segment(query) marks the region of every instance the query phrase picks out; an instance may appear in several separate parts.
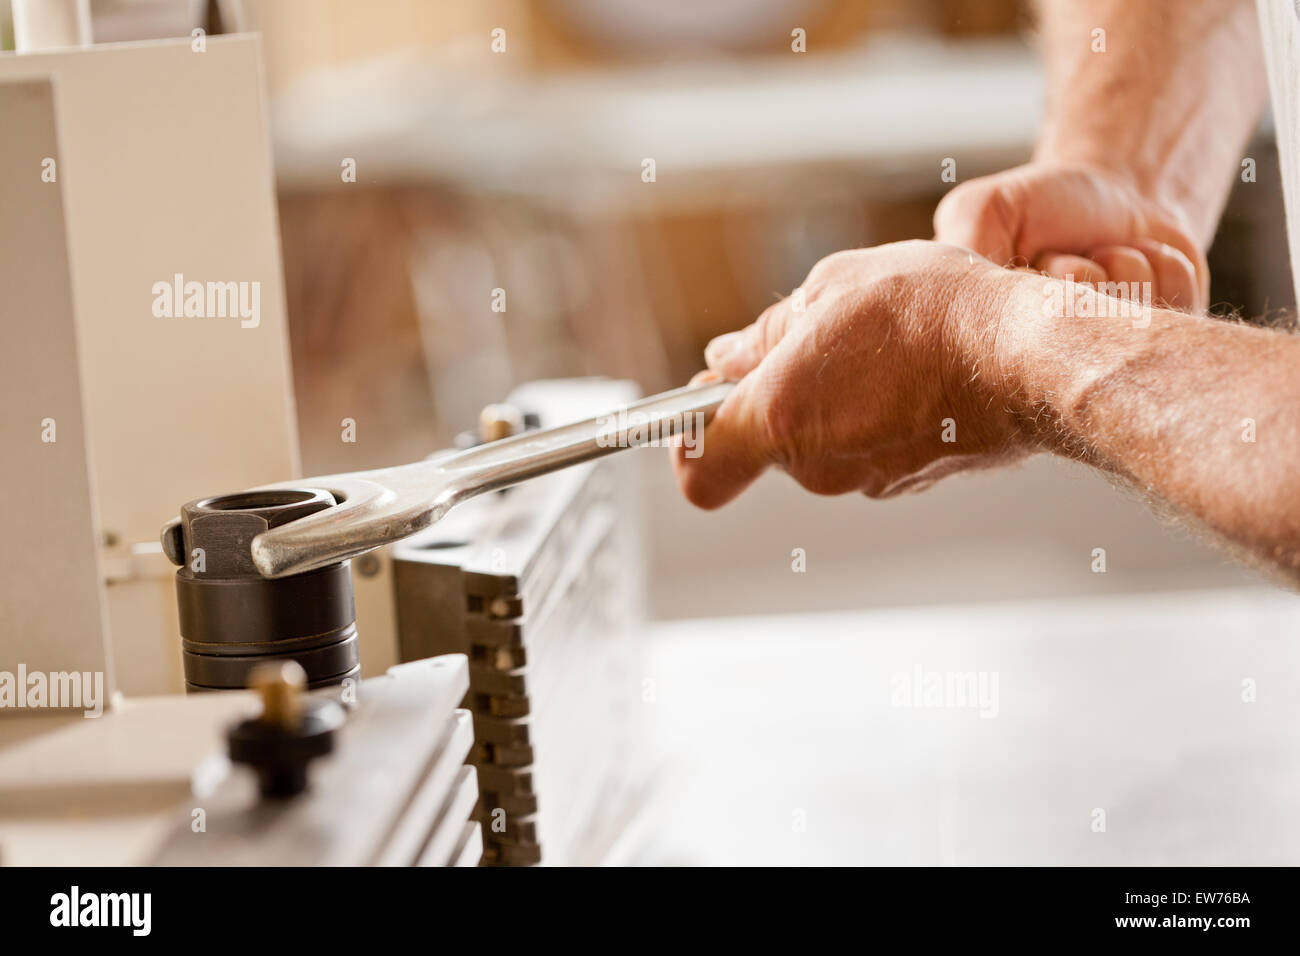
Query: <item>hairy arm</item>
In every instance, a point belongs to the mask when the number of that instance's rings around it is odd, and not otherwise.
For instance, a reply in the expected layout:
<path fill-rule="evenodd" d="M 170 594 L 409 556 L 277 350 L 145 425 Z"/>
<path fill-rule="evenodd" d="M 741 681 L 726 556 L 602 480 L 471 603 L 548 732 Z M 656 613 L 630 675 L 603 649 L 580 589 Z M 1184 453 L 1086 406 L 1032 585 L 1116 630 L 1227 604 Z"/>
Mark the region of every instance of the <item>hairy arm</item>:
<path fill-rule="evenodd" d="M 1000 268 L 961 249 L 926 241 L 837 253 L 819 262 L 802 284 L 803 296 L 776 303 L 747 328 L 715 339 L 706 351 L 709 373 L 739 382 L 707 429 L 699 457 L 674 456 L 679 484 L 688 499 L 706 509 L 727 503 L 770 467 L 780 468 L 813 493 L 836 494 L 857 491 L 880 498 L 921 490 L 955 471 L 998 466 L 1042 450 L 1082 460 L 1114 473 L 1267 566 L 1300 583 L 1300 336 L 1146 306 L 1061 279 Z"/>
<path fill-rule="evenodd" d="M 1149 297 L 1186 309 L 1205 309 L 1209 282 L 1204 256 L 1266 91 L 1252 0 L 1041 0 L 1042 30 L 1050 100 L 1048 121 L 1033 163 L 953 188 L 935 212 L 937 243 L 914 242 L 839 253 L 820 261 L 801 285 L 803 295 L 774 304 L 748 327 L 710 342 L 707 374 L 739 382 L 708 428 L 700 457 L 674 456 L 678 481 L 687 498 L 706 509 L 729 502 L 769 467 L 780 468 L 813 493 L 885 496 L 920 490 L 958 470 L 996 466 L 1043 449 L 1084 460 L 1124 478 L 1250 556 L 1300 584 L 1300 338 L 1139 304 Z M 1125 284 L 1131 298 L 1123 301 L 1052 276 Z M 1031 264 L 1047 276 L 997 267 Z"/>
<path fill-rule="evenodd" d="M 1027 265 L 1061 278 L 1146 283 L 1156 299 L 1187 310 L 1202 311 L 1208 306 L 1209 276 L 1204 255 L 1267 91 L 1253 0 L 1040 0 L 1042 57 L 1047 76 L 1048 110 L 1035 157 L 1026 165 L 960 184 L 944 197 L 933 218 L 938 240 L 967 247 L 1001 265 Z"/>
<path fill-rule="evenodd" d="M 1153 309 L 1136 318 L 1131 306 L 1081 287 L 1044 277 L 1009 275 L 998 280 L 1007 288 L 995 358 L 1009 406 L 1023 420 L 1025 431 L 1057 454 L 1080 458 L 1120 476 L 1255 558 L 1300 583 L 1300 337 L 1232 322 L 1210 321 L 1180 312 Z M 1069 296 L 1073 317 L 1056 308 Z"/>
<path fill-rule="evenodd" d="M 1182 217 L 1203 247 L 1209 244 L 1241 156 L 1240 151 L 1253 129 L 1267 93 L 1254 0 L 1042 0 L 1039 5 L 1045 70 L 1048 78 L 1048 115 L 1034 161 L 1059 164 L 1082 163 L 1109 170 L 1131 182 L 1141 195 Z"/>

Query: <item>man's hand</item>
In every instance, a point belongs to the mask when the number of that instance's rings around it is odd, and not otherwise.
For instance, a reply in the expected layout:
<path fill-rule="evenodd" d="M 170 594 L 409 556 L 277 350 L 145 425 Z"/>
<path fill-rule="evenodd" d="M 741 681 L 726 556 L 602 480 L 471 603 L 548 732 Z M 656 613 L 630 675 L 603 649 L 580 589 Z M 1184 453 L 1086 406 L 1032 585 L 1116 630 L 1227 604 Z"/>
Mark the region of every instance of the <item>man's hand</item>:
<path fill-rule="evenodd" d="M 772 464 L 786 471 L 810 491 L 831 495 L 857 490 L 878 498 L 926 485 L 956 470 L 999 462 L 1027 448 L 1000 392 L 1001 371 L 994 366 L 993 353 L 1002 306 L 998 288 L 1016 277 L 965 251 L 928 242 L 915 241 L 832 255 L 818 263 L 801 286 L 806 311 L 795 311 L 797 299 L 787 298 L 769 308 L 748 328 L 713 340 L 705 354 L 712 374 L 740 382 L 707 430 L 702 454 L 696 459 L 677 453 L 674 463 L 683 492 L 693 503 L 710 509 L 728 502 Z"/>
<path fill-rule="evenodd" d="M 795 297 L 778 302 L 746 329 L 713 340 L 706 352 L 710 375 L 739 381 L 703 435 L 699 458 L 675 453 L 674 466 L 685 497 L 707 509 L 727 503 L 771 465 L 784 470 L 810 491 L 828 494 L 861 491 L 876 498 L 921 488 L 954 471 L 1003 463 L 1039 449 L 1078 458 L 1112 472 L 1213 530 L 1256 560 L 1300 580 L 1300 337 L 1169 310 L 1141 308 L 1050 277 L 1002 268 L 956 247 L 917 241 L 831 255 L 815 266 L 801 288 L 806 310 L 797 312 Z"/>
<path fill-rule="evenodd" d="M 1178 309 L 1202 313 L 1208 305 L 1208 273 L 1204 257 L 1266 92 L 1254 2 L 1238 0 L 1038 0 L 1040 42 L 1046 77 L 1047 110 L 1032 164 L 957 186 L 942 202 L 935 216 L 935 238 L 972 249 L 1000 265 L 1017 265 L 1091 282 L 1151 282 L 1151 299 Z"/>
<path fill-rule="evenodd" d="M 1077 282 L 1150 283 L 1150 300 L 1183 310 L 1201 312 L 1207 308 L 1209 276 L 1204 254 L 1177 214 L 1144 197 L 1118 173 L 1094 167 L 1034 163 L 961 184 L 948 193 L 935 211 L 934 226 L 937 240 L 968 248 L 1000 265 L 1029 267 L 1063 279 L 1072 276 Z"/>

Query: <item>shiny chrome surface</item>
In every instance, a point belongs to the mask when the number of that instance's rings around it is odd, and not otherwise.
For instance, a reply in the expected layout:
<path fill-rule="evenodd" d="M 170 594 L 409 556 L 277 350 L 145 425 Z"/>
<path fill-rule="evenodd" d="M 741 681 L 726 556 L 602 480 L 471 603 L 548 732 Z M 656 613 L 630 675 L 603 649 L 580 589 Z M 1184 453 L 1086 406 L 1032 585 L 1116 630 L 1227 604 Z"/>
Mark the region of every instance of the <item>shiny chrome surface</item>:
<path fill-rule="evenodd" d="M 310 478 L 264 486 L 268 488 L 319 488 L 332 492 L 341 504 L 257 535 L 250 544 L 254 563 L 263 576 L 274 578 L 316 569 L 410 535 L 435 523 L 454 506 L 475 496 L 628 448 L 648 444 L 706 423 L 734 386 L 730 383 L 713 383 L 669 391 L 580 422 L 527 432 L 448 456 L 385 469 Z"/>

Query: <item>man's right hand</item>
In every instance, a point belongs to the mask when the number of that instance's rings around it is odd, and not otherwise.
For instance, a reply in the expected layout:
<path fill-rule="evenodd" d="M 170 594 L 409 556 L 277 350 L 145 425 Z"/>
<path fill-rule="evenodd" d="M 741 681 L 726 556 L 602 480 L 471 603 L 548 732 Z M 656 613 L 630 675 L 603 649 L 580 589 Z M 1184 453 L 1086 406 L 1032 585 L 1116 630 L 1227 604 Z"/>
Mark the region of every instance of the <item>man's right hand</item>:
<path fill-rule="evenodd" d="M 1207 309 L 1209 278 L 1205 255 L 1179 217 L 1144 197 L 1118 173 L 1095 167 L 1036 162 L 958 185 L 946 195 L 933 216 L 936 238 L 941 242 L 966 247 L 1001 265 L 1029 267 L 1059 278 L 1071 276 L 1078 282 L 1151 283 L 1151 300 L 1177 309 L 1199 312 Z"/>

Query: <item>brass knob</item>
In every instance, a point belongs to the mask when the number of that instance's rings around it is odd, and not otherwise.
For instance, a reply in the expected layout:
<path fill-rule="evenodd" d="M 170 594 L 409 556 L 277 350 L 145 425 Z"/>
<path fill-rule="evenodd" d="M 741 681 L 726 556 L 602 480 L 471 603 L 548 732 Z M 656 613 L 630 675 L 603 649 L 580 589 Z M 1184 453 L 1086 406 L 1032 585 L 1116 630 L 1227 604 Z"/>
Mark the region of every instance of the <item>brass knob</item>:
<path fill-rule="evenodd" d="M 485 406 L 480 414 L 478 431 L 480 442 L 492 442 L 521 432 L 524 427 L 524 417 L 518 408 L 509 404 L 499 403 Z"/>
<path fill-rule="evenodd" d="M 260 693 L 262 704 L 261 722 L 289 730 L 295 728 L 301 722 L 306 675 L 304 670 L 296 661 L 282 660 L 259 665 L 250 673 L 249 686 Z"/>

